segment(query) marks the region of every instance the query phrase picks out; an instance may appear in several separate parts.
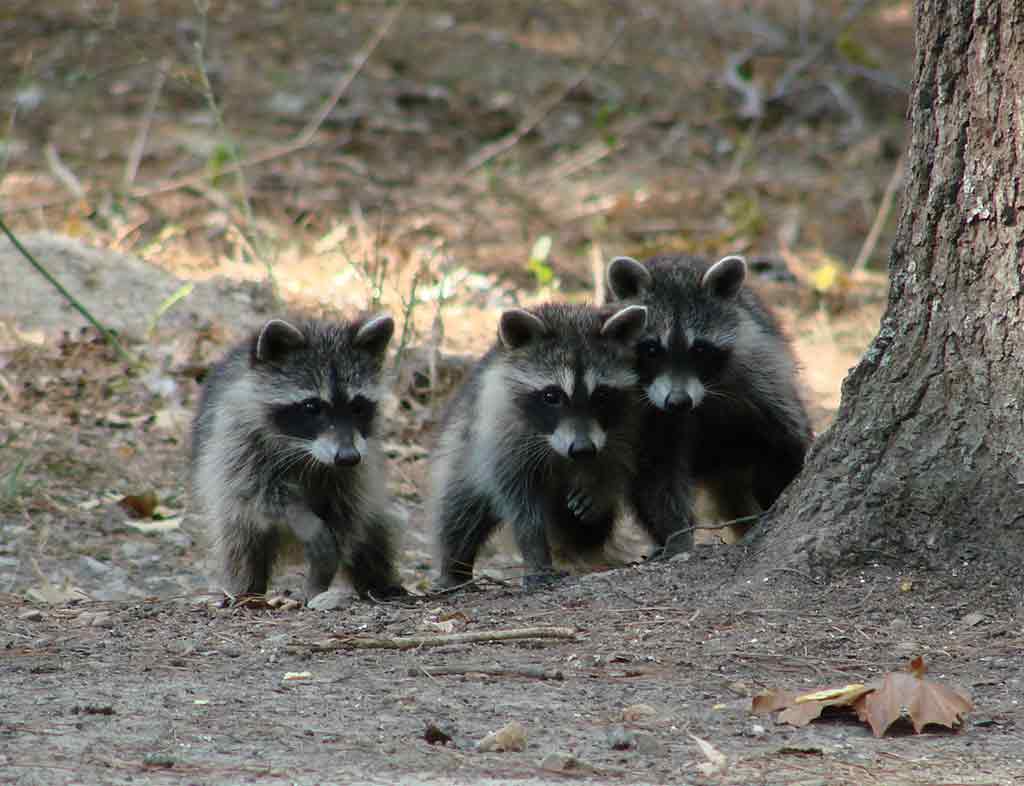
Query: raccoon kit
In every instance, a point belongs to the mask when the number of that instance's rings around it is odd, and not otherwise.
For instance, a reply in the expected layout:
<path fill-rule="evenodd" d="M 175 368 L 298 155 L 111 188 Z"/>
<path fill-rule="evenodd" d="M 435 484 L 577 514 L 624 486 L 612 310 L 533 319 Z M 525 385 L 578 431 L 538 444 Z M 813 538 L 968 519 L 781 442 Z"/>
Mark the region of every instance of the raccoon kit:
<path fill-rule="evenodd" d="M 231 594 L 265 593 L 286 529 L 302 544 L 307 565 L 306 600 L 328 588 L 340 565 L 360 595 L 385 596 L 404 593 L 395 571 L 395 520 L 387 504 L 382 459 L 374 439 L 377 406 L 382 394 L 380 379 L 385 352 L 395 327 L 391 317 L 379 315 L 347 323 L 268 321 L 251 339 L 231 350 L 209 373 L 193 428 L 192 455 L 193 505 L 213 535 L 225 590 Z"/>
<path fill-rule="evenodd" d="M 569 554 L 585 554 L 601 547 L 611 535 L 636 466 L 637 422 L 643 411 L 635 374 L 633 349 L 646 323 L 646 308 L 635 306 L 603 309 L 567 304 L 548 304 L 530 310 L 514 309 L 502 314 L 497 344 L 481 359 L 446 411 L 433 467 L 432 514 L 440 545 L 440 585 L 452 587 L 471 579 L 478 550 L 502 521 L 510 523 L 527 569 L 524 585 L 529 588 L 543 585 L 558 575 L 552 570 L 552 541 Z M 662 543 L 670 532 L 651 532 Z"/>
<path fill-rule="evenodd" d="M 769 508 L 802 467 L 812 436 L 810 421 L 798 391 L 796 362 L 788 342 L 766 304 L 745 284 L 746 266 L 742 257 L 728 256 L 713 264 L 695 257 L 662 256 L 640 263 L 624 256 L 611 261 L 608 270 L 608 285 L 616 300 L 648 306 L 648 324 L 637 346 L 637 373 L 652 410 L 648 418 L 645 463 L 653 469 L 682 462 L 711 494 L 721 515 L 731 519 L 757 514 Z M 651 496 L 644 484 L 653 484 L 660 493 L 658 472 L 639 474 L 638 498 Z M 672 428 L 680 429 L 685 439 L 669 440 L 659 438 Z"/>

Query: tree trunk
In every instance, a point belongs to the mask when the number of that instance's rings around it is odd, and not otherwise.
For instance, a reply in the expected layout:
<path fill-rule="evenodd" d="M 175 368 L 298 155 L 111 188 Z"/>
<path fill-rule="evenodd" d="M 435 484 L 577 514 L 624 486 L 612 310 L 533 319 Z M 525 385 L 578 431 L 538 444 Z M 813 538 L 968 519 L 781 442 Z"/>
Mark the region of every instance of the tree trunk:
<path fill-rule="evenodd" d="M 916 0 L 916 75 L 910 103 L 911 134 L 908 178 L 896 240 L 890 256 L 890 292 L 879 334 L 845 381 L 836 423 L 815 443 L 803 472 L 774 506 L 755 544 L 759 569 L 785 565 L 826 576 L 833 570 L 875 561 L 937 564 L 944 560 L 991 561 L 993 568 L 1019 574 L 1024 559 L 1024 190 L 1024 4 L 1021 0 Z"/>

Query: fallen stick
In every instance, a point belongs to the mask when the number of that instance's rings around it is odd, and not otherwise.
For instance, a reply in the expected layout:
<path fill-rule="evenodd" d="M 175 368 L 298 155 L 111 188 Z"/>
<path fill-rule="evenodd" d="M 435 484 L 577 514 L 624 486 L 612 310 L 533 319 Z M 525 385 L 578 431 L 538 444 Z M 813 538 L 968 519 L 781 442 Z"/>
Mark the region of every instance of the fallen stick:
<path fill-rule="evenodd" d="M 311 650 L 320 652 L 342 649 L 395 649 L 402 650 L 458 644 L 479 643 L 535 638 L 573 639 L 577 633 L 574 629 L 563 627 L 531 627 L 525 628 L 432 635 L 380 638 L 360 636 L 338 637 L 323 640 L 310 644 Z"/>
<path fill-rule="evenodd" d="M 564 680 L 564 673 L 559 670 L 536 667 L 509 668 L 495 667 L 415 667 L 408 670 L 408 675 L 412 677 L 425 676 L 429 677 L 478 675 L 490 677 L 523 677 L 542 680 Z"/>

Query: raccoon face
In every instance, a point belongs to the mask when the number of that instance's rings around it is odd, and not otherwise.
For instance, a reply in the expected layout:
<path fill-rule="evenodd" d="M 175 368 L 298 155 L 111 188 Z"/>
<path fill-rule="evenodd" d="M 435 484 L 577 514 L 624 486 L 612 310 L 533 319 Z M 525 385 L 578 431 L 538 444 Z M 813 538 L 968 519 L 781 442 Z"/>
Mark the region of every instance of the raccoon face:
<path fill-rule="evenodd" d="M 545 446 L 562 458 L 572 461 L 584 461 L 596 457 L 607 445 L 609 436 L 627 417 L 636 380 L 631 368 L 631 348 L 646 322 L 646 308 L 632 305 L 612 313 L 566 306 L 558 307 L 549 306 L 533 312 L 517 309 L 506 312 L 502 317 L 499 336 L 507 358 L 506 380 L 510 383 L 514 406 L 527 430 L 542 439 Z"/>
<path fill-rule="evenodd" d="M 349 398 L 344 391 L 337 391 L 334 402 L 312 396 L 298 403 L 278 406 L 271 410 L 271 421 L 279 434 L 292 440 L 305 443 L 310 456 L 321 464 L 340 466 L 354 466 L 360 462 L 367 446 L 366 437 L 371 434 L 376 407 L 375 403 L 361 394 Z"/>
<path fill-rule="evenodd" d="M 378 316 L 354 325 L 336 325 L 312 323 L 298 327 L 282 320 L 270 320 L 255 338 L 251 356 L 251 367 L 259 378 L 258 388 L 263 391 L 268 422 L 274 434 L 305 457 L 328 467 L 351 467 L 360 463 L 367 450 L 367 439 L 372 436 L 380 391 L 378 379 L 384 353 L 395 327 L 389 316 Z"/>
<path fill-rule="evenodd" d="M 659 265 L 652 270 L 631 258 L 621 257 L 614 259 L 608 269 L 609 287 L 617 298 L 638 300 L 651 307 L 651 316 L 647 330 L 637 343 L 637 370 L 640 383 L 651 403 L 661 410 L 684 412 L 699 406 L 729 366 L 736 335 L 736 314 L 735 301 L 744 280 L 746 267 L 741 257 L 724 257 L 701 274 L 692 268 L 678 264 L 671 268 Z"/>

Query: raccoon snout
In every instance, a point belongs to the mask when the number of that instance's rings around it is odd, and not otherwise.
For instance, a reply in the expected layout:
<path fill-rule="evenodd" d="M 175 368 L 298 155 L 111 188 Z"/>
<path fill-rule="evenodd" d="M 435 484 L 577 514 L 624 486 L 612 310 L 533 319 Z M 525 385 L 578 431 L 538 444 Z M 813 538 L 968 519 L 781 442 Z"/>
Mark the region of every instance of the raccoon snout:
<path fill-rule="evenodd" d="M 663 406 L 666 410 L 679 413 L 683 413 L 688 411 L 693 408 L 694 404 L 692 397 L 687 392 L 674 392 L 669 393 L 664 400 Z"/>
<path fill-rule="evenodd" d="M 351 446 L 342 446 L 338 448 L 333 457 L 333 461 L 336 466 L 350 467 L 359 464 L 362 458 L 361 454 L 355 447 Z"/>
<path fill-rule="evenodd" d="M 597 452 L 597 446 L 589 436 L 582 436 L 574 439 L 569 446 L 568 451 L 568 457 L 573 460 L 584 460 L 596 456 Z"/>

